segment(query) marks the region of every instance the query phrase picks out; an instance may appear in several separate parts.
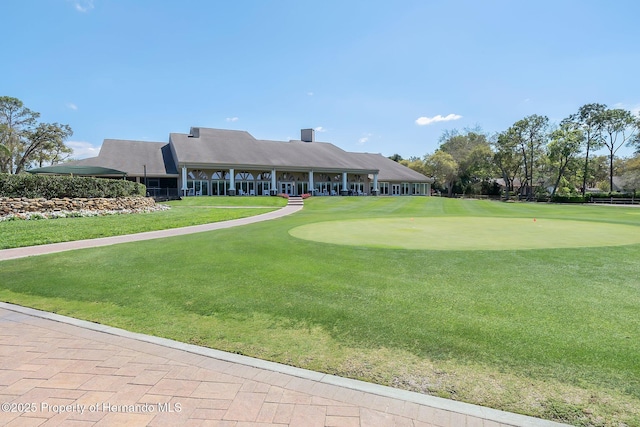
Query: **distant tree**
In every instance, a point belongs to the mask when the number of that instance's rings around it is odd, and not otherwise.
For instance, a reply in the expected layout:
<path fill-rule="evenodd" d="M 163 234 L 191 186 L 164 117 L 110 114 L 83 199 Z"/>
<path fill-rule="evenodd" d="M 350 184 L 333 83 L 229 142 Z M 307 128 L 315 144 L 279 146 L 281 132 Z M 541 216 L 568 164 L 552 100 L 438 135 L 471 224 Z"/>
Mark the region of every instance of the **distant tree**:
<path fill-rule="evenodd" d="M 424 175 L 427 175 L 427 169 L 426 171 L 424 160 L 418 157 L 413 156 L 408 159 L 402 159 L 399 163 L 411 169 Z"/>
<path fill-rule="evenodd" d="M 514 189 L 514 181 L 521 171 L 522 165 L 522 158 L 519 152 L 516 144 L 513 138 L 508 135 L 508 130 L 497 135 L 493 143 L 494 152 L 493 160 L 495 165 L 499 170 L 505 184 L 506 198 L 508 200 Z"/>
<path fill-rule="evenodd" d="M 582 130 L 569 122 L 565 122 L 557 129 L 551 133 L 551 140 L 547 147 L 547 155 L 552 169 L 555 170 L 557 176 L 554 183 L 551 197 L 555 196 L 557 190 L 560 183 L 564 176 L 566 170 L 571 161 L 575 159 L 580 152 L 585 137 Z"/>
<path fill-rule="evenodd" d="M 614 158 L 619 148 L 626 144 L 636 143 L 637 138 L 640 125 L 637 118 L 629 111 L 622 109 L 607 109 L 602 114 L 602 130 L 604 137 L 602 141 L 609 151 L 609 191 L 613 190 L 614 162 Z"/>
<path fill-rule="evenodd" d="M 429 175 L 433 176 L 436 180 L 438 182 L 446 188 L 448 197 L 452 197 L 453 187 L 458 175 L 458 165 L 454 158 L 450 154 L 440 150 L 436 150 L 433 154 L 425 156 L 425 165 Z"/>
<path fill-rule="evenodd" d="M 403 160 L 402 156 L 396 153 L 388 157 L 390 159 L 396 162 L 399 162 Z"/>
<path fill-rule="evenodd" d="M 442 136 L 440 140 L 441 144 L 439 150 L 450 154 L 457 164 L 457 169 L 458 175 L 455 180 L 465 194 L 471 188 L 478 185 L 478 183 L 491 177 L 492 173 L 492 160 L 493 154 L 487 136 L 479 129 L 469 130 L 465 129 L 465 133 L 461 133 L 457 131 L 446 131 Z"/>
<path fill-rule="evenodd" d="M 629 159 L 625 159 L 621 174 L 621 180 L 623 185 L 626 190 L 631 190 L 635 193 L 637 189 L 640 189 L 640 154 L 638 154 L 634 157 Z"/>
<path fill-rule="evenodd" d="M 587 172 L 588 176 L 587 183 L 587 187 L 596 188 L 609 191 L 609 185 L 608 181 L 609 173 L 608 159 L 606 155 L 599 155 L 597 156 L 593 156 L 589 163 L 589 167 Z"/>
<path fill-rule="evenodd" d="M 4 96 L 0 100 L 0 143 L 5 149 L 0 152 L 0 172 L 18 174 L 34 163 L 40 165 L 46 162 L 52 162 L 62 160 L 73 151 L 65 145 L 64 141 L 73 134 L 71 128 L 67 125 L 55 123 L 38 123 L 40 114 L 25 107 L 20 99 Z"/>
<path fill-rule="evenodd" d="M 586 153 L 584 159 L 582 190 L 583 197 L 586 193 L 589 164 L 589 160 L 590 150 L 599 148 L 603 145 L 602 140 L 603 114 L 607 107 L 603 104 L 593 103 L 591 104 L 586 104 L 579 108 L 579 111 L 565 120 L 574 124 L 582 130 L 584 135 L 584 145 Z"/>
<path fill-rule="evenodd" d="M 516 122 L 507 131 L 506 136 L 511 139 L 521 153 L 524 170 L 524 190 L 528 198 L 532 197 L 536 170 L 540 163 L 540 158 L 542 154 L 542 148 L 545 144 L 548 138 L 548 125 L 549 121 L 546 116 L 532 115 Z"/>

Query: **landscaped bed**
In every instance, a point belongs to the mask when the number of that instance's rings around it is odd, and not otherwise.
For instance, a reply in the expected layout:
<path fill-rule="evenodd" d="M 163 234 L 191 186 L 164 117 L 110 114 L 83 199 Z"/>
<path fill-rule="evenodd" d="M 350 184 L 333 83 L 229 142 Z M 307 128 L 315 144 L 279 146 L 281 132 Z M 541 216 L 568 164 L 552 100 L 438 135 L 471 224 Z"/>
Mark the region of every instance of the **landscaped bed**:
<path fill-rule="evenodd" d="M 381 222 L 376 226 L 384 231 L 385 221 L 428 224 L 488 222 L 485 226 L 523 221 L 511 230 L 509 241 L 532 240 L 523 227 L 578 223 L 582 230 L 567 228 L 570 234 L 622 227 L 625 235 L 640 235 L 640 209 L 591 206 L 566 206 L 415 197 L 387 198 L 327 197 L 306 199 L 303 212 L 280 219 L 233 229 L 1 262 L 0 299 L 11 302 L 146 333 L 497 408 L 580 425 L 640 426 L 640 280 L 637 275 L 640 244 L 630 241 L 594 244 L 610 235 L 593 233 L 586 248 L 574 241 L 571 247 L 527 249 L 504 247 L 478 249 L 442 247 L 406 249 L 393 247 L 394 234 L 385 237 L 389 247 L 363 242 L 319 242 L 295 237 L 296 228 L 330 221 Z M 464 230 L 450 228 L 451 240 L 464 241 Z M 559 229 L 538 229 L 535 233 L 557 234 Z M 446 236 L 435 239 L 447 244 Z"/>

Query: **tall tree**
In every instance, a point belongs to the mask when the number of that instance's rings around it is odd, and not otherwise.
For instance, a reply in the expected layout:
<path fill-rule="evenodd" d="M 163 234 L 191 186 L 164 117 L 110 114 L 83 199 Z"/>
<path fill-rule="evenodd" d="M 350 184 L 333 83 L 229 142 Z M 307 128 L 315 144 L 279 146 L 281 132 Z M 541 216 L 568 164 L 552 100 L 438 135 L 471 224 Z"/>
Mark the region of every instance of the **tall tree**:
<path fill-rule="evenodd" d="M 508 130 L 496 135 L 493 145 L 495 152 L 493 157 L 493 161 L 500 171 L 503 180 L 505 184 L 506 193 L 504 197 L 509 198 L 514 189 L 514 182 L 516 178 L 520 173 L 522 166 L 522 160 L 515 142 L 508 134 Z"/>
<path fill-rule="evenodd" d="M 532 115 L 514 123 L 507 131 L 502 134 L 502 138 L 509 139 L 509 145 L 516 147 L 521 155 L 521 160 L 524 167 L 524 191 L 528 198 L 532 198 L 536 171 L 540 163 L 540 157 L 543 153 L 542 148 L 545 144 L 548 138 L 548 125 L 549 121 L 546 116 Z"/>
<path fill-rule="evenodd" d="M 640 126 L 638 119 L 629 111 L 622 109 L 607 109 L 602 114 L 603 143 L 607 148 L 609 152 L 609 186 L 610 192 L 613 188 L 614 164 L 614 158 L 619 148 L 626 144 L 633 143 L 637 140 L 638 129 Z"/>
<path fill-rule="evenodd" d="M 448 197 L 452 196 L 454 183 L 458 176 L 458 165 L 454 158 L 450 154 L 440 150 L 436 150 L 433 154 L 425 156 L 425 168 L 429 175 L 435 177 L 436 181 L 443 185 L 447 190 Z"/>
<path fill-rule="evenodd" d="M 0 100 L 0 144 L 6 148 L 0 155 L 0 172 L 11 173 L 20 173 L 34 162 L 38 164 L 58 160 L 73 151 L 63 143 L 73 133 L 69 126 L 56 123 L 38 123 L 40 114 L 25 107 L 20 99 L 4 96 Z"/>
<path fill-rule="evenodd" d="M 456 130 L 452 131 L 446 131 L 440 139 L 441 143 L 439 150 L 450 154 L 459 167 L 457 169 L 458 175 L 455 180 L 460 186 L 465 194 L 470 187 L 474 186 L 481 181 L 490 178 L 492 174 L 491 160 L 493 153 L 486 135 L 479 129 L 465 130 L 465 133 L 460 133 Z"/>
<path fill-rule="evenodd" d="M 580 153 L 582 144 L 585 138 L 583 131 L 570 123 L 565 122 L 557 129 L 551 133 L 551 140 L 547 147 L 548 157 L 550 163 L 557 175 L 552 192 L 551 197 L 555 196 L 559 184 L 565 173 L 567 167 L 572 160 Z"/>
<path fill-rule="evenodd" d="M 602 138 L 603 114 L 607 107 L 605 104 L 591 103 L 593 104 L 586 104 L 579 108 L 579 112 L 564 120 L 573 123 L 583 131 L 585 137 L 583 142 L 586 152 L 584 162 L 582 189 L 582 196 L 584 197 L 586 192 L 589 166 L 589 156 L 592 149 L 598 149 L 603 145 Z"/>

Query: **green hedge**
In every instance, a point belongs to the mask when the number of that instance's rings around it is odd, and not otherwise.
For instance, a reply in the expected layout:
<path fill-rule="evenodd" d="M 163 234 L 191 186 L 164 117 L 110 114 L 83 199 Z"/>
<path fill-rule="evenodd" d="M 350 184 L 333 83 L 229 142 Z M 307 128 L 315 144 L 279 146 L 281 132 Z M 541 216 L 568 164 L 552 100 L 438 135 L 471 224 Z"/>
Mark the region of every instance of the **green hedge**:
<path fill-rule="evenodd" d="M 12 175 L 8 174 L 0 174 L 0 197 L 50 198 L 94 198 L 99 197 L 110 198 L 134 196 L 144 196 L 147 188 L 142 184 L 120 179 L 111 179 L 73 176 L 40 175 L 24 174 Z"/>
<path fill-rule="evenodd" d="M 589 200 L 588 196 L 584 197 L 580 196 L 558 196 L 556 195 L 550 200 L 554 203 L 584 203 Z"/>
<path fill-rule="evenodd" d="M 634 195 L 631 193 L 626 193 L 616 192 L 608 193 L 605 192 L 601 193 L 588 193 L 587 197 L 598 198 L 606 199 L 613 198 L 630 198 Z"/>

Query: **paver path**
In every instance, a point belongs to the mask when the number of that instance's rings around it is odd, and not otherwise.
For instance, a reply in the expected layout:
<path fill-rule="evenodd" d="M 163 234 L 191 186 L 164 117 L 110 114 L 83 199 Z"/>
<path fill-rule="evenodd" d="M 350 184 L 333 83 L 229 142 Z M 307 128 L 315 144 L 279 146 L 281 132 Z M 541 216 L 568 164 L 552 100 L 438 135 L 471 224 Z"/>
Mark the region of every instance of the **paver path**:
<path fill-rule="evenodd" d="M 512 426 L 551 427 L 559 424 L 363 382 L 333 376 L 155 337 L 132 333 L 114 328 L 0 302 L 0 425 L 13 426 L 145 426 L 304 426 L 382 426 L 497 427 Z"/>
<path fill-rule="evenodd" d="M 132 333 L 124 330 L 0 302 L 0 426 L 145 426 L 304 426 L 374 426 L 503 427 L 507 426 L 552 427 L 560 424 L 453 401 L 329 375 L 156 337 Z M 278 211 L 238 220 L 130 235 L 5 250 L 0 251 L 0 260 L 132 241 L 165 237 L 231 227 L 284 216 L 298 211 L 303 206 L 290 205 Z"/>

